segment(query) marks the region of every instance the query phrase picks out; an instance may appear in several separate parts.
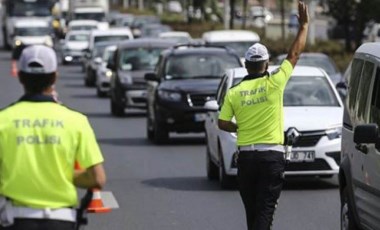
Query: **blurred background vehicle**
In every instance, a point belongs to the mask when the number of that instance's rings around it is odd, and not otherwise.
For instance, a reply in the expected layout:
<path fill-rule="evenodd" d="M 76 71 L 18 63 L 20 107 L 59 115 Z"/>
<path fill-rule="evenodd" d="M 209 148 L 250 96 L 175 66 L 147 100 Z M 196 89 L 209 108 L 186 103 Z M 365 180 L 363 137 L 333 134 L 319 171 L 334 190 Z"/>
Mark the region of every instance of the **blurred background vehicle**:
<path fill-rule="evenodd" d="M 249 10 L 249 16 L 252 18 L 253 22 L 252 22 L 254 26 L 261 28 L 263 27 L 270 21 L 274 18 L 273 14 L 265 7 L 259 6 L 252 6 Z"/>
<path fill-rule="evenodd" d="M 125 114 L 125 108 L 134 108 L 145 109 L 146 107 L 147 84 L 144 78 L 145 73 L 150 72 L 154 70 L 158 61 L 161 51 L 162 51 L 176 44 L 171 41 L 156 39 L 144 39 L 140 38 L 135 40 L 127 41 L 119 44 L 117 50 L 117 55 L 109 67 L 114 73 L 111 82 L 110 90 L 111 106 L 111 113 L 115 116 L 121 116 Z"/>
<path fill-rule="evenodd" d="M 72 31 L 71 31 L 67 34 L 65 39 L 61 41 L 62 45 L 61 52 L 61 62 L 64 66 L 65 65 L 69 63 L 77 63 L 81 62 L 85 52 L 88 48 L 89 40 L 89 31 L 83 30 L 74 30 Z"/>
<path fill-rule="evenodd" d="M 67 30 L 68 32 L 73 31 L 83 31 L 81 30 L 89 31 L 98 29 L 102 29 L 99 26 L 98 22 L 94 20 L 74 20 L 70 21 L 67 27 Z"/>
<path fill-rule="evenodd" d="M 203 41 L 207 44 L 218 46 L 225 46 L 230 48 L 234 50 L 238 54 L 244 64 L 244 56 L 247 49 L 255 43 L 259 42 L 260 38 L 258 34 L 254 32 L 246 30 L 217 30 L 215 31 L 211 31 L 203 33 L 202 37 Z"/>
<path fill-rule="evenodd" d="M 43 20 L 52 28 L 53 15 L 52 17 L 52 9 L 54 5 L 55 1 L 53 0 L 32 0 L 34 1 L 26 0 L 2 0 L 2 4 L 1 13 L 2 17 L 1 24 L 3 35 L 3 40 L 4 48 L 9 49 L 12 47 L 12 44 L 15 33 L 15 25 L 18 20 L 32 17 L 36 19 Z"/>
<path fill-rule="evenodd" d="M 328 56 L 322 53 L 302 53 L 299 58 L 298 63 L 297 61 L 297 66 L 310 66 L 322 68 L 328 75 L 334 84 L 335 85 L 342 81 L 343 81 L 342 75 L 337 68 L 334 61 Z M 286 54 L 282 54 L 275 58 L 276 59 L 272 62 L 276 65 L 280 65 L 285 58 L 286 58 Z"/>
<path fill-rule="evenodd" d="M 159 17 L 155 16 L 139 15 L 140 16 L 135 16 L 133 21 L 130 25 L 130 27 L 132 31 L 134 37 L 137 38 L 141 36 L 141 28 L 145 26 L 145 25 L 154 24 L 161 24 L 161 21 Z"/>
<path fill-rule="evenodd" d="M 343 111 L 343 104 L 334 86 L 326 73 L 318 68 L 301 66 L 297 65 L 294 70 L 284 92 L 284 125 L 285 131 L 292 127 L 296 128 L 301 135 L 297 141 L 293 146 L 291 159 L 286 168 L 285 175 L 290 176 L 310 176 L 331 177 L 338 173 L 340 160 L 341 138 Z M 207 175 L 210 180 L 218 179 L 222 188 L 228 188 L 233 185 L 236 174 L 237 176 L 236 153 L 236 134 L 223 131 L 218 128 L 219 106 L 223 104 L 224 96 L 229 88 L 239 83 L 247 73 L 246 68 L 237 68 L 228 70 L 222 79 L 219 85 L 216 96 L 216 100 L 207 102 L 205 107 L 210 111 L 206 117 L 205 124 L 207 149 Z M 279 66 L 270 66 L 269 71 L 275 70 Z"/>
<path fill-rule="evenodd" d="M 161 32 L 158 36 L 159 38 L 164 39 L 168 39 L 175 42 L 180 44 L 184 44 L 192 42 L 192 38 L 190 34 L 188 32 L 182 31 L 172 31 L 168 32 Z"/>
<path fill-rule="evenodd" d="M 109 46 L 116 45 L 122 40 L 116 40 L 114 41 L 110 40 L 112 41 L 107 41 L 97 42 L 93 48 L 85 50 L 84 57 L 82 60 L 82 68 L 85 73 L 84 76 L 84 82 L 85 86 L 95 86 L 97 78 L 96 77 L 96 72 L 98 68 L 102 63 L 102 59 L 104 52 L 104 50 Z"/>
<path fill-rule="evenodd" d="M 92 30 L 90 34 L 89 41 L 89 49 L 92 50 L 96 43 L 100 42 L 111 41 L 122 41 L 134 39 L 133 35 L 131 31 L 128 27 L 124 27 L 126 28 L 111 28 L 107 30 Z"/>
<path fill-rule="evenodd" d="M 45 20 L 37 19 L 18 19 L 15 23 L 14 28 L 14 32 L 9 38 L 13 39 L 7 43 L 12 45 L 12 59 L 18 59 L 21 54 L 22 50 L 26 47 L 30 45 L 45 45 L 50 47 L 54 47 L 54 32 L 52 28 L 49 23 Z"/>
<path fill-rule="evenodd" d="M 170 132 L 184 133 L 197 132 L 204 132 L 204 120 L 207 112 L 204 107 L 204 104 L 215 97 L 216 90 L 223 72 L 227 69 L 242 66 L 238 55 L 227 48 L 213 47 L 196 44 L 190 44 L 186 45 L 178 45 L 169 50 L 163 51 L 154 73 L 147 73 L 144 77 L 148 80 L 147 111 L 147 138 L 157 144 L 161 144 L 168 141 Z"/>
<path fill-rule="evenodd" d="M 107 67 L 108 63 L 110 63 L 112 59 L 117 48 L 116 44 L 111 46 L 107 46 L 104 50 L 102 58 L 95 61 L 100 62 L 101 60 L 101 63 L 97 65 L 96 74 L 96 88 L 97 96 L 100 97 L 104 97 L 108 95 L 109 93 L 111 78 L 113 74 L 112 70 L 108 68 Z"/>
<path fill-rule="evenodd" d="M 134 15 L 130 14 L 123 14 L 119 13 L 119 14 L 114 16 L 109 22 L 111 27 L 129 27 L 131 26 L 134 19 Z"/>
<path fill-rule="evenodd" d="M 172 30 L 171 27 L 167 26 L 168 25 L 156 24 L 147 24 L 140 29 L 141 32 L 140 37 L 143 38 L 158 38 L 160 33 L 173 31 Z"/>

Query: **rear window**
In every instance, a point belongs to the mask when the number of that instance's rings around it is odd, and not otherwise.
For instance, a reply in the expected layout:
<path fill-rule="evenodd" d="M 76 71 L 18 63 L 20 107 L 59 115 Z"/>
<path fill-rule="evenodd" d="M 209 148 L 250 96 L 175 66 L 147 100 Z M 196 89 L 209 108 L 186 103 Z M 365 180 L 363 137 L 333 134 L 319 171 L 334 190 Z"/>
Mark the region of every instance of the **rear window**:
<path fill-rule="evenodd" d="M 167 79 L 192 78 L 221 78 L 223 75 L 226 69 L 238 67 L 242 67 L 240 61 L 237 57 L 227 53 L 204 54 L 200 53 L 201 54 L 181 55 L 171 56 L 168 61 L 166 65 L 165 71 Z"/>

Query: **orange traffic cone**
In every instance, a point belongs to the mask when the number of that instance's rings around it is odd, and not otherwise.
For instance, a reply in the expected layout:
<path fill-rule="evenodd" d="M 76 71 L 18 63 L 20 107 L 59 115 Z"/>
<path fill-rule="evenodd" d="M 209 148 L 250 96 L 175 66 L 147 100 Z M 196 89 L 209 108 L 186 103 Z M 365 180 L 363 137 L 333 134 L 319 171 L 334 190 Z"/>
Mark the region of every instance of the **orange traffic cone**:
<path fill-rule="evenodd" d="M 92 193 L 93 193 L 92 199 L 89 205 L 88 206 L 87 211 L 90 213 L 106 213 L 111 211 L 111 208 L 106 207 L 105 208 L 101 197 L 101 193 L 99 189 L 92 189 Z M 75 162 L 74 167 L 76 170 L 80 170 L 81 168 L 80 164 L 76 161 Z"/>
<path fill-rule="evenodd" d="M 87 209 L 88 212 L 91 213 L 106 213 L 111 211 L 111 208 L 105 207 L 104 208 L 103 202 L 101 196 L 100 190 L 96 189 L 93 189 L 93 195 L 92 200 L 89 205 Z"/>
<path fill-rule="evenodd" d="M 17 77 L 18 75 L 17 61 L 13 60 L 12 59 L 11 66 L 11 76 L 13 77 Z"/>

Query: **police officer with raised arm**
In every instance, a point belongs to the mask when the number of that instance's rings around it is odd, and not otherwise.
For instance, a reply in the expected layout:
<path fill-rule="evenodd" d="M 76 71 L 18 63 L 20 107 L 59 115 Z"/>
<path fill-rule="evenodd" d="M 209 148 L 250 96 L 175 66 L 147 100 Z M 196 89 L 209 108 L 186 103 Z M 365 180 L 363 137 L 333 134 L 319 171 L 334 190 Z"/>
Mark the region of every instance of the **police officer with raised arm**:
<path fill-rule="evenodd" d="M 53 86 L 57 78 L 57 60 L 55 51 L 46 46 L 36 45 L 24 49 L 19 60 L 19 80 L 24 89 L 25 93 L 18 101 L 0 111 L 0 229 L 19 230 L 74 230 L 76 221 L 77 192 L 76 187 L 85 188 L 102 188 L 106 180 L 105 174 L 102 164 L 103 158 L 94 134 L 87 117 L 58 103 L 54 98 L 54 90 Z M 75 161 L 79 163 L 84 170 L 74 170 Z"/>
<path fill-rule="evenodd" d="M 237 132 L 237 143 L 239 151 L 238 158 L 238 177 L 239 191 L 245 208 L 248 230 L 269 230 L 272 224 L 274 212 L 282 189 L 285 164 L 284 151 L 284 132 L 283 99 L 284 90 L 299 57 L 305 46 L 307 36 L 309 19 L 307 6 L 301 0 L 298 4 L 299 16 L 299 30 L 286 58 L 282 63 L 279 68 L 271 73 L 267 72 L 268 67 L 269 55 L 266 47 L 258 43 L 251 46 L 245 54 L 245 63 L 248 74 L 240 83 L 229 90 L 226 95 L 220 113 L 218 122 L 219 128 L 228 132 Z M 237 123 L 231 121 L 234 116 Z"/>

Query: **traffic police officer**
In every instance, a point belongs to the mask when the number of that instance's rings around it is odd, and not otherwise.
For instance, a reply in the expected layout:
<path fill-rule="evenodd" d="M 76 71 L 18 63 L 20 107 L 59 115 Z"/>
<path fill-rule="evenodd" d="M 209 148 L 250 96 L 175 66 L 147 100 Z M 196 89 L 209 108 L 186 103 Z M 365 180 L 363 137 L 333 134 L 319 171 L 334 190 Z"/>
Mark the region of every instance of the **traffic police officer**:
<path fill-rule="evenodd" d="M 286 58 L 278 69 L 270 74 L 267 72 L 269 56 L 266 47 L 258 43 L 250 47 L 245 56 L 245 63 L 248 74 L 241 83 L 231 88 L 226 95 L 220 113 L 218 122 L 219 128 L 228 132 L 237 132 L 237 143 L 239 151 L 238 160 L 238 181 L 240 194 L 245 208 L 248 230 L 267 230 L 271 228 L 274 213 L 283 183 L 283 175 L 285 166 L 284 149 L 283 93 L 295 65 L 305 46 L 309 20 L 307 6 L 302 2 L 298 2 L 299 16 L 299 30 Z M 231 121 L 234 116 L 237 123 Z"/>
<path fill-rule="evenodd" d="M 103 158 L 92 129 L 86 117 L 78 112 L 72 110 L 56 102 L 52 94 L 57 75 L 57 61 L 55 52 L 50 48 L 38 45 L 25 48 L 19 60 L 19 79 L 26 93 L 18 101 L 0 111 L 0 193 L 2 201 L 9 200 L 13 207 L 0 209 L 0 216 L 4 216 L 4 211 L 15 218 L 0 221 L 4 225 L 0 229 L 21 230 L 39 230 L 43 229 L 66 230 L 74 229 L 76 218 L 77 192 L 75 187 L 88 188 L 103 188 L 105 181 L 105 174 L 102 164 Z M 76 161 L 85 169 L 75 171 L 74 166 Z"/>

